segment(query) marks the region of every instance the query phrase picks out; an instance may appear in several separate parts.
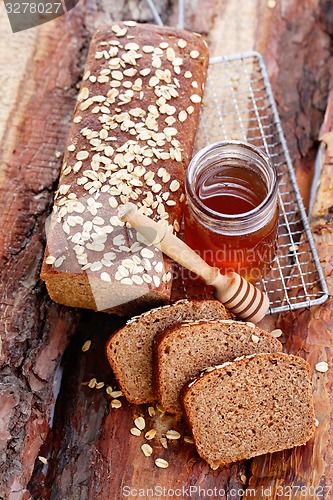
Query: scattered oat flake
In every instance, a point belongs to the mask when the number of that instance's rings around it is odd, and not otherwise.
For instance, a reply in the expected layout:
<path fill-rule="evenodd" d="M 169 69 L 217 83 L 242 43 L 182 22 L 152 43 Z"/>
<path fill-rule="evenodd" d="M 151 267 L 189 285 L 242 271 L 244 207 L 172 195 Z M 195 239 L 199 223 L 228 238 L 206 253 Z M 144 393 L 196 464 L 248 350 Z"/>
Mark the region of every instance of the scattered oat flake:
<path fill-rule="evenodd" d="M 156 434 L 156 429 L 151 429 L 145 433 L 145 438 L 148 440 L 150 440 L 154 438 Z"/>
<path fill-rule="evenodd" d="M 42 456 L 38 456 L 38 458 L 45 466 L 48 462 L 46 458 Z"/>
<path fill-rule="evenodd" d="M 145 419 L 142 417 L 137 417 L 134 421 L 135 426 L 140 430 L 143 430 L 145 427 Z"/>
<path fill-rule="evenodd" d="M 56 260 L 57 259 L 53 256 L 48 256 L 45 261 L 47 265 L 48 264 L 50 265 L 54 264 L 54 263 Z"/>
<path fill-rule="evenodd" d="M 217 470 L 219 467 L 219 465 L 210 464 L 210 468 L 213 470 Z"/>
<path fill-rule="evenodd" d="M 165 412 L 165 411 L 162 406 L 158 403 L 156 404 L 156 408 L 159 412 L 164 414 Z"/>
<path fill-rule="evenodd" d="M 298 249 L 300 247 L 296 244 L 294 244 L 289 247 L 289 251 L 291 252 L 295 251 L 295 253 Z"/>
<path fill-rule="evenodd" d="M 63 263 L 65 259 L 65 256 L 60 256 L 62 257 L 57 258 L 55 262 L 54 261 L 54 266 L 57 268 L 61 266 Z"/>
<path fill-rule="evenodd" d="M 251 337 L 253 342 L 257 344 L 258 343 L 259 343 L 260 338 L 256 335 L 252 335 L 252 337 Z"/>
<path fill-rule="evenodd" d="M 122 402 L 116 399 L 113 399 L 111 402 L 111 407 L 114 408 L 118 409 L 119 408 L 122 406 Z"/>
<path fill-rule="evenodd" d="M 316 371 L 324 373 L 328 371 L 329 367 L 328 368 L 328 363 L 324 361 L 317 363 L 315 366 Z"/>
<path fill-rule="evenodd" d="M 113 398 L 118 398 L 122 396 L 123 396 L 123 395 L 122 391 L 118 390 L 114 390 L 116 391 L 111 391 L 110 394 Z"/>
<path fill-rule="evenodd" d="M 88 158 L 89 157 L 89 153 L 86 151 L 79 151 L 76 156 L 76 159 L 79 160 L 84 160 Z"/>
<path fill-rule="evenodd" d="M 194 103 L 200 103 L 201 101 L 201 97 L 197 94 L 193 94 L 190 96 L 190 100 Z"/>
<path fill-rule="evenodd" d="M 243 474 L 240 475 L 241 481 L 244 483 L 242 484 L 246 484 L 247 480 L 247 477 Z"/>
<path fill-rule="evenodd" d="M 160 440 L 161 444 L 163 447 L 163 448 L 167 449 L 168 447 L 168 443 L 166 438 L 165 437 L 161 437 Z"/>
<path fill-rule="evenodd" d="M 101 274 L 101 280 L 105 281 L 106 282 L 111 282 L 111 279 L 109 274 L 105 272 L 104 272 L 102 273 Z"/>
<path fill-rule="evenodd" d="M 199 52 L 195 50 L 194 50 L 190 52 L 190 57 L 194 59 L 198 58 L 199 54 Z"/>
<path fill-rule="evenodd" d="M 187 114 L 186 111 L 183 110 L 179 112 L 178 117 L 178 118 L 180 122 L 184 122 L 187 118 Z"/>
<path fill-rule="evenodd" d="M 106 393 L 109 395 L 111 395 L 113 391 L 111 386 L 107 386 L 106 389 Z"/>
<path fill-rule="evenodd" d="M 155 465 L 160 468 L 164 468 L 164 469 L 168 468 L 169 464 L 166 460 L 159 458 L 158 457 L 155 461 Z"/>
<path fill-rule="evenodd" d="M 155 411 L 154 407 L 150 406 L 149 408 L 148 406 L 148 413 L 150 417 L 154 417 L 156 412 Z"/>
<path fill-rule="evenodd" d="M 275 329 L 270 332 L 275 338 L 277 338 L 281 337 L 283 333 L 281 329 Z"/>
<path fill-rule="evenodd" d="M 188 45 L 187 44 L 186 40 L 182 39 L 179 39 L 178 42 L 178 47 L 183 48 L 184 48 Z"/>
<path fill-rule="evenodd" d="M 96 389 L 100 389 L 105 386 L 105 383 L 103 382 L 100 382 L 96 383 L 95 387 Z"/>
<path fill-rule="evenodd" d="M 185 435 L 184 438 L 184 442 L 188 444 L 194 444 L 194 441 L 192 437 Z"/>
<path fill-rule="evenodd" d="M 81 349 L 83 351 L 81 352 L 85 352 L 89 350 L 91 346 L 91 340 L 87 340 L 83 345 Z"/>
<path fill-rule="evenodd" d="M 176 440 L 180 439 L 181 435 L 178 431 L 174 430 L 168 430 L 166 433 L 166 435 L 167 439 L 172 440 Z"/>
<path fill-rule="evenodd" d="M 143 443 L 145 444 L 141 445 L 141 449 L 144 455 L 147 457 L 151 456 L 153 451 L 152 447 L 146 443 Z"/>
<path fill-rule="evenodd" d="M 174 192 L 178 190 L 180 188 L 180 184 L 177 180 L 173 180 L 170 185 L 169 190 L 170 188 L 170 191 Z"/>
<path fill-rule="evenodd" d="M 118 37 L 120 37 L 125 36 L 128 30 L 127 28 L 124 28 L 120 30 L 116 33 L 117 38 Z"/>
<path fill-rule="evenodd" d="M 89 381 L 88 386 L 90 388 L 94 388 L 96 386 L 97 380 L 96 378 L 93 378 Z"/>
<path fill-rule="evenodd" d="M 139 436 L 141 435 L 141 431 L 137 428 L 135 427 L 130 429 L 130 433 L 135 436 Z"/>

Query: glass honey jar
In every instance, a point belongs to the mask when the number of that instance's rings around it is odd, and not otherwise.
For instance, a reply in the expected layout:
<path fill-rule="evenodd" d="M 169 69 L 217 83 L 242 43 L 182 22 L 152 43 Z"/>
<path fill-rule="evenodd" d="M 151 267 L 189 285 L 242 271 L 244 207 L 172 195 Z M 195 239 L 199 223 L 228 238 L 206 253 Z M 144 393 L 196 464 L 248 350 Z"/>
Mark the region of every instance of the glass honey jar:
<path fill-rule="evenodd" d="M 196 250 L 208 264 L 218 267 L 224 272 L 235 271 L 249 281 L 254 282 L 269 272 L 276 250 L 279 212 L 276 169 L 266 154 L 257 147 L 237 141 L 226 141 L 212 144 L 199 151 L 192 160 L 187 171 L 185 186 L 186 190 L 185 219 L 185 238 L 189 246 Z"/>

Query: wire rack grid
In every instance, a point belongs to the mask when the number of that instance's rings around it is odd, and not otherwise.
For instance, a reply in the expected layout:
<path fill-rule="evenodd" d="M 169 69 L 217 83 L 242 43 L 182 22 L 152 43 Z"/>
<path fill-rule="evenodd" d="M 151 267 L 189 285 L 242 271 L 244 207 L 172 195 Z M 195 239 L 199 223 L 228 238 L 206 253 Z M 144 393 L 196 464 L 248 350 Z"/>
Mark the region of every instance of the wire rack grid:
<path fill-rule="evenodd" d="M 271 273 L 256 284 L 267 293 L 270 300 L 270 313 L 276 313 L 321 304 L 328 298 L 328 290 L 309 225 L 284 135 L 264 62 L 262 57 L 257 51 L 228 56 L 212 58 L 210 62 L 200 122 L 196 140 L 196 150 L 214 142 L 231 139 L 249 142 L 265 150 L 275 165 L 278 175 L 279 198 L 280 208 L 277 254 L 272 266 Z M 178 27 L 184 27 L 184 1 L 179 1 Z M 147 0 L 157 24 L 163 25 L 152 0 Z M 184 281 L 182 285 L 186 293 L 187 285 Z"/>
<path fill-rule="evenodd" d="M 233 139 L 249 142 L 265 150 L 275 164 L 278 174 L 279 197 L 280 209 L 277 254 L 270 273 L 258 283 L 269 296 L 271 312 L 280 312 L 323 303 L 328 298 L 328 291 L 309 225 L 286 143 L 263 59 L 257 51 L 211 59 L 195 149 L 200 149 L 208 144 L 222 140 Z"/>

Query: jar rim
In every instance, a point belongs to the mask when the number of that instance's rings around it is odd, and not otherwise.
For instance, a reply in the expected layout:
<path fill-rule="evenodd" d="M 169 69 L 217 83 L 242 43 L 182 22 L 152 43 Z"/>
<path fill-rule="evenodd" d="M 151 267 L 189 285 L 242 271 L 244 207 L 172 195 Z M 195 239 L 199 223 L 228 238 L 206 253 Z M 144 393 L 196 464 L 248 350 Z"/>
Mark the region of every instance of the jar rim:
<path fill-rule="evenodd" d="M 207 215 L 215 219 L 229 220 L 230 222 L 240 220 L 246 220 L 259 213 L 263 210 L 270 201 L 272 197 L 277 191 L 277 178 L 276 169 L 272 161 L 268 155 L 258 147 L 246 142 L 234 140 L 228 140 L 224 141 L 219 141 L 206 146 L 196 153 L 196 154 L 192 159 L 187 170 L 185 183 L 186 189 L 189 193 L 193 201 L 198 208 Z M 239 214 L 226 214 L 219 212 L 217 212 L 205 205 L 200 199 L 193 187 L 193 182 L 191 182 L 194 171 L 200 161 L 209 153 L 219 148 L 225 148 L 229 146 L 232 146 L 247 150 L 259 156 L 265 163 L 267 165 L 271 175 L 270 184 L 266 195 L 261 203 L 250 211 Z"/>

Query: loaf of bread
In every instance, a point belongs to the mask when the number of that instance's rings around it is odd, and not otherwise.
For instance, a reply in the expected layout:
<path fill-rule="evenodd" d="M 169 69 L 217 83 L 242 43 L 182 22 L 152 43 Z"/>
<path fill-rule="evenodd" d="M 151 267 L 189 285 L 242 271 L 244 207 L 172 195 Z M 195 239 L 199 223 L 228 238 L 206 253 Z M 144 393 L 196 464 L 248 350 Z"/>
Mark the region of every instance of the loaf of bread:
<path fill-rule="evenodd" d="M 182 300 L 172 304 L 151 310 L 128 321 L 126 325 L 115 333 L 108 342 L 106 348 L 106 353 L 121 390 L 129 402 L 137 404 L 148 403 L 154 401 L 152 359 L 153 341 L 156 333 L 166 328 L 186 320 L 211 319 L 228 319 L 230 315 L 222 304 L 215 300 Z"/>
<path fill-rule="evenodd" d="M 315 431 L 315 421 L 309 364 L 302 358 L 281 353 L 269 354 L 265 353 L 242 358 L 218 367 L 189 383 L 183 389 L 181 399 L 187 422 L 191 430 L 198 453 L 215 469 L 233 462 L 302 445 L 312 437 Z"/>
<path fill-rule="evenodd" d="M 182 211 L 184 175 L 191 156 L 198 122 L 208 61 L 208 48 L 199 35 L 172 28 L 139 24 L 129 21 L 115 24 L 97 31 L 91 43 L 82 84 L 74 112 L 47 240 L 47 246 L 41 274 L 52 300 L 66 305 L 125 314 L 132 314 L 169 300 L 172 275 L 170 262 L 153 246 L 148 247 L 138 233 L 120 221 L 117 215 L 118 207 L 130 200 L 137 204 L 141 212 L 153 218 L 171 231 L 179 231 Z"/>
<path fill-rule="evenodd" d="M 219 364 L 232 360 L 236 357 L 265 352 L 282 352 L 282 345 L 272 334 L 245 323 L 229 320 L 202 321 L 188 322 L 170 327 L 160 332 L 155 336 L 153 352 L 153 358 L 155 397 L 167 412 L 173 414 L 181 414 L 181 407 L 179 401 L 180 392 L 185 384 L 207 366 Z"/>

